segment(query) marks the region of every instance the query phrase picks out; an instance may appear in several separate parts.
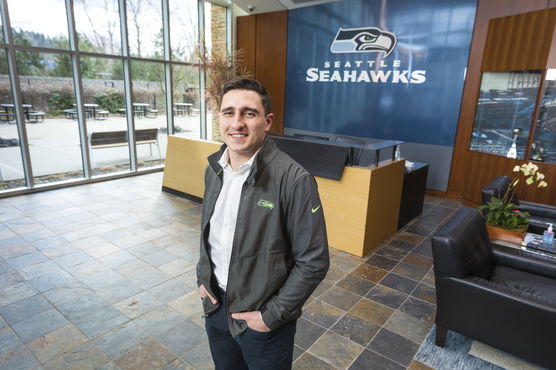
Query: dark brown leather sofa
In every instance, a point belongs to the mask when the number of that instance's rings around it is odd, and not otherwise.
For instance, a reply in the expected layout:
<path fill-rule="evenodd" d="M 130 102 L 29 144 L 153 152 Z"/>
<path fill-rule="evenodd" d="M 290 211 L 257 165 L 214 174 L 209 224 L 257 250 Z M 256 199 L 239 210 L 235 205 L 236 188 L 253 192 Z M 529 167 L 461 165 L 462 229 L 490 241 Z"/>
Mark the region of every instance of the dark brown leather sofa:
<path fill-rule="evenodd" d="M 556 228 L 556 207 L 539 203 L 518 200 L 516 196 L 513 197 L 512 202 L 520 206 L 522 210 L 527 212 L 530 214 L 528 231 L 537 234 L 542 234 L 548 227 L 547 223 L 553 223 Z M 508 176 L 497 176 L 492 182 L 482 189 L 482 200 L 483 204 L 487 204 L 492 197 L 502 198 L 506 191 L 511 181 Z"/>
<path fill-rule="evenodd" d="M 556 369 L 556 259 L 534 254 L 518 249 L 494 245 L 490 242 L 483 217 L 476 209 L 464 207 L 432 237 L 432 243 L 437 300 L 436 325 L 436 345 L 443 347 L 447 330 L 452 330 L 549 369 Z"/>

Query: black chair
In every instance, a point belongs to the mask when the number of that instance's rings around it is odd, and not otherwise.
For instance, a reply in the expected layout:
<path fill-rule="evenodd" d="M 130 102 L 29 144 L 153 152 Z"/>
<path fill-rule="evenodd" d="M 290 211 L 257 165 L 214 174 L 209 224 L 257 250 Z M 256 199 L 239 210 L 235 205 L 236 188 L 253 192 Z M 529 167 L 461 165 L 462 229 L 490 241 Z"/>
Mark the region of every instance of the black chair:
<path fill-rule="evenodd" d="M 553 223 L 556 227 L 556 207 L 554 206 L 531 202 L 518 200 L 517 196 L 513 196 L 512 202 L 520 206 L 522 210 L 527 212 L 530 214 L 528 231 L 537 234 L 542 234 L 548 227 L 547 223 Z M 492 182 L 482 189 L 482 203 L 487 204 L 492 197 L 502 198 L 511 182 L 510 178 L 507 176 L 497 176 Z"/>
<path fill-rule="evenodd" d="M 464 207 L 432 237 L 432 244 L 437 301 L 436 324 L 436 345 L 444 347 L 447 330 L 452 330 L 539 365 L 556 370 L 556 259 L 534 254 L 518 249 L 500 246 L 491 243 L 488 236 L 484 219 L 476 209 Z"/>

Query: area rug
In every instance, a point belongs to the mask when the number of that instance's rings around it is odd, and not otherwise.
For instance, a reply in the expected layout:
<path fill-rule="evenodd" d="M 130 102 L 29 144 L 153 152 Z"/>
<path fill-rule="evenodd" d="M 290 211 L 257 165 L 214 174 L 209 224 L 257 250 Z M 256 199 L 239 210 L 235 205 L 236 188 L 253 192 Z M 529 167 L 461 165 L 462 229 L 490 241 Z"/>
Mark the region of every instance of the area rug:
<path fill-rule="evenodd" d="M 543 369 L 530 363 L 477 341 L 471 339 L 453 331 L 448 331 L 446 339 L 446 344 L 444 348 L 437 347 L 434 343 L 435 337 L 435 327 L 433 327 L 421 345 L 414 359 L 426 365 L 435 369 L 483 369 L 487 370 L 502 369 L 522 370 Z"/>

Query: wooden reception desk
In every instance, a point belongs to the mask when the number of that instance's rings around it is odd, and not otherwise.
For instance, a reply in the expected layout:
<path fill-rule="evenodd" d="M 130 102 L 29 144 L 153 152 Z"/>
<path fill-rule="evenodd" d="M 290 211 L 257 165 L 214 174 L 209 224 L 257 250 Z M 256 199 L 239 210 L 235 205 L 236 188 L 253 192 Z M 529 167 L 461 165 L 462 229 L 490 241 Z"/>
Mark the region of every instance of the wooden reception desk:
<path fill-rule="evenodd" d="M 389 160 L 367 167 L 345 167 L 339 181 L 316 176 L 325 216 L 329 245 L 337 249 L 359 256 L 364 256 L 376 248 L 397 231 L 398 219 L 403 181 L 405 159 L 395 161 Z M 204 187 L 204 171 L 207 165 L 207 156 L 218 150 L 220 143 L 170 136 L 168 142 L 162 190 L 196 199 L 202 198 Z"/>

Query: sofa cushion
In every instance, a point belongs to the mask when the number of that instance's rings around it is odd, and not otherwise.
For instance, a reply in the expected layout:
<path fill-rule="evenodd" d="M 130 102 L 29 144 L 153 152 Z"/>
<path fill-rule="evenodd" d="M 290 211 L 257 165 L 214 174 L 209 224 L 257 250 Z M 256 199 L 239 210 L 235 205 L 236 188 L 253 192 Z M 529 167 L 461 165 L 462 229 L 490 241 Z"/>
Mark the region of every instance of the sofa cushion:
<path fill-rule="evenodd" d="M 495 265 L 489 280 L 499 284 L 505 286 L 531 294 L 548 300 L 556 305 L 556 280 L 544 276 L 538 275 L 504 266 Z"/>

